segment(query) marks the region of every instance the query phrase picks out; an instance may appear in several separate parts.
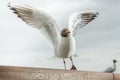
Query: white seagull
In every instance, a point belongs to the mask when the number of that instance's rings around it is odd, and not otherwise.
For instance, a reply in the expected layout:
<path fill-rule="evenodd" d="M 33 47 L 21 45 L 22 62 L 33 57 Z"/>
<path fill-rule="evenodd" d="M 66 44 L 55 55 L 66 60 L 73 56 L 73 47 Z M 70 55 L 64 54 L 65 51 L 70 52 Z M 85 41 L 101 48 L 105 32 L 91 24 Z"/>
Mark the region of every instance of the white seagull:
<path fill-rule="evenodd" d="M 29 25 L 31 25 L 31 26 L 39 29 L 43 35 L 44 37 L 45 35 L 46 39 L 48 39 L 52 46 L 53 46 L 54 52 L 55 57 L 62 58 L 63 60 L 64 66 L 66 71 L 65 57 L 66 58 L 70 58 L 72 65 L 71 70 L 76 70 L 78 69 L 74 66 L 73 62 L 72 57 L 75 53 L 76 47 L 76 45 L 74 37 L 77 30 L 85 26 L 90 22 L 95 19 L 95 18 L 98 14 L 98 12 L 91 11 L 85 12 L 79 13 L 81 12 L 74 13 L 70 16 L 68 24 L 68 26 L 60 31 L 60 30 L 55 20 L 49 15 L 45 13 L 30 6 L 20 5 L 16 5 L 10 4 L 7 6 L 9 6 L 11 10 L 13 10 L 14 13 L 25 22 Z"/>
<path fill-rule="evenodd" d="M 102 72 L 108 73 L 112 73 L 116 71 L 116 62 L 118 62 L 118 61 L 114 59 L 113 61 L 113 65 L 110 67 L 109 67 Z"/>

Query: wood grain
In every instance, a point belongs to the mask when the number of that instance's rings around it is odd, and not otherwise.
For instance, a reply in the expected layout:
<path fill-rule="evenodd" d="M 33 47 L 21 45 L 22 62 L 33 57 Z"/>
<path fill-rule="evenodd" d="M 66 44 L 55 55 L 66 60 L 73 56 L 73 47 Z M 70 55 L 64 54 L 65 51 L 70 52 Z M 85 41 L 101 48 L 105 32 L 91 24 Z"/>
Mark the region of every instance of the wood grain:
<path fill-rule="evenodd" d="M 120 80 L 120 74 L 114 74 L 114 78 L 112 73 L 105 73 L 95 72 L 79 71 L 62 70 L 58 69 L 51 69 L 39 68 L 23 67 L 7 66 L 0 66 L 0 80 Z"/>

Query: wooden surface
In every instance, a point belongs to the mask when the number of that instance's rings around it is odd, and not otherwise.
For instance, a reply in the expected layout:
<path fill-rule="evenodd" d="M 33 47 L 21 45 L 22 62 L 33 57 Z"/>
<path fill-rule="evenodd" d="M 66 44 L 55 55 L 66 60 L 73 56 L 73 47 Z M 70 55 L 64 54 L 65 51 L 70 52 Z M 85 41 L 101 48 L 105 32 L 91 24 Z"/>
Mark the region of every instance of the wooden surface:
<path fill-rule="evenodd" d="M 37 68 L 23 67 L 16 67 L 4 66 L 0 66 L 0 80 L 120 80 L 120 74 L 114 74 L 114 77 L 112 73 L 105 73 L 93 72 L 77 71 L 64 70 L 54 69 Z"/>

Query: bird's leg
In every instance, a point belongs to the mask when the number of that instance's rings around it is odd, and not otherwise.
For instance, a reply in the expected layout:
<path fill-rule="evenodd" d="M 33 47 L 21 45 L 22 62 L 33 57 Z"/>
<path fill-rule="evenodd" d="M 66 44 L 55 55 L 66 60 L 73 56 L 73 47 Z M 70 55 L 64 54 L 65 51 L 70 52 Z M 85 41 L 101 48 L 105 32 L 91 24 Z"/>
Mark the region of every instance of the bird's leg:
<path fill-rule="evenodd" d="M 113 72 L 113 80 L 115 80 L 115 76 Z"/>
<path fill-rule="evenodd" d="M 66 69 L 66 63 L 64 57 L 63 60 L 65 71 Z"/>
<path fill-rule="evenodd" d="M 74 64 L 71 56 L 70 58 L 72 65 L 71 70 L 77 70 L 77 69 Z"/>

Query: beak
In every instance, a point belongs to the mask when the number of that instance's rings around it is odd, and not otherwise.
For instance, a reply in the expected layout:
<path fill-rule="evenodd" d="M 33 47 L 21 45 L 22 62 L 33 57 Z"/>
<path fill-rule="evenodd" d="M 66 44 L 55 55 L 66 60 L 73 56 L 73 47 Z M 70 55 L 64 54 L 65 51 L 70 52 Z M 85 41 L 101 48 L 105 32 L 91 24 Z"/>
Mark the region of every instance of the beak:
<path fill-rule="evenodd" d="M 119 62 L 120 64 L 120 61 L 116 61 Z"/>
<path fill-rule="evenodd" d="M 67 33 L 72 33 L 70 31 Z"/>
<path fill-rule="evenodd" d="M 116 60 L 116 62 L 120 63 L 120 61 Z"/>

